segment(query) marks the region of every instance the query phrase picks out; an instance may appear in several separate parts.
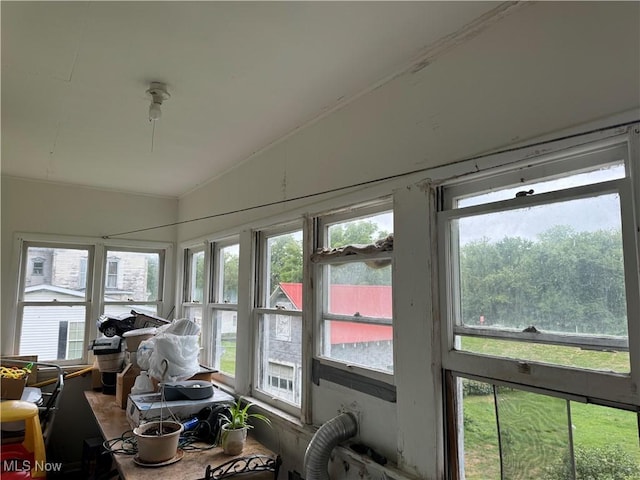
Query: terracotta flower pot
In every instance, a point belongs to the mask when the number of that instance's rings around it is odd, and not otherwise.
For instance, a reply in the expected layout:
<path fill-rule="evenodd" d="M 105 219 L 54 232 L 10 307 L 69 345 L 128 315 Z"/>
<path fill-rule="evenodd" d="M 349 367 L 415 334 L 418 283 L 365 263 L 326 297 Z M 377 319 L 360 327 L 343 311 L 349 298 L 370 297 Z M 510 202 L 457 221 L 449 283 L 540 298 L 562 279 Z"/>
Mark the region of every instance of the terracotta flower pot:
<path fill-rule="evenodd" d="M 236 429 L 231 429 L 229 425 L 226 424 L 222 426 L 221 443 L 224 453 L 230 455 L 239 455 L 243 451 L 247 436 L 247 427 Z"/>

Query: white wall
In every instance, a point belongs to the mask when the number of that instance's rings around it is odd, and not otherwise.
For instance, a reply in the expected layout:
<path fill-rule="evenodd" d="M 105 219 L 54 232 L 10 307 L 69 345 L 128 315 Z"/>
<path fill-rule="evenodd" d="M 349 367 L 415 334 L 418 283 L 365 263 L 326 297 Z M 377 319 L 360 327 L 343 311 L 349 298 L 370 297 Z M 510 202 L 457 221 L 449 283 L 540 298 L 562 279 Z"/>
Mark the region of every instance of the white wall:
<path fill-rule="evenodd" d="M 226 174 L 180 199 L 179 219 L 187 220 L 321 191 L 424 168 L 442 165 L 640 107 L 640 4 L 601 2 L 543 2 L 524 5 L 469 40 L 454 47 L 415 73 L 405 73 L 252 158 Z M 423 426 L 440 420 L 433 398 L 409 397 L 422 391 L 410 383 L 438 379 L 437 362 L 432 364 L 427 353 L 396 377 L 398 398 L 409 411 L 365 395 L 354 394 L 365 419 L 375 419 L 375 424 L 360 429 L 367 441 L 396 456 L 406 471 L 429 477 L 440 477 L 443 466 L 433 466 L 433 454 L 427 447 L 443 448 L 437 437 L 423 442 Z M 293 203 L 182 225 L 177 240 L 183 241 L 282 213 L 293 207 Z M 430 348 L 433 331 L 423 323 L 434 321 L 427 301 L 419 313 L 394 320 L 415 335 L 404 332 L 396 337 L 397 350 L 410 349 L 422 340 L 425 350 Z M 349 397 L 339 388 L 329 388 L 313 386 L 313 420 L 317 425 L 329 419 Z M 406 283 L 425 281 L 427 293 L 429 278 L 419 278 L 425 272 L 415 268 Z M 315 211 L 311 200 L 304 200 L 309 211 Z M 425 433 L 439 435 L 437 426 Z M 375 430 L 384 426 L 386 433 Z"/>
<path fill-rule="evenodd" d="M 14 320 L 11 316 L 12 302 L 16 295 L 16 279 L 12 277 L 14 241 L 15 232 L 39 233 L 74 236 L 85 236 L 99 238 L 105 235 L 141 228 L 175 222 L 177 217 L 177 199 L 126 194 L 117 192 L 31 181 L 3 176 L 1 187 L 1 233 L 2 353 L 11 352 L 14 333 Z M 148 231 L 128 238 L 175 242 L 175 227 Z M 173 305 L 174 290 L 167 293 L 167 305 Z"/>

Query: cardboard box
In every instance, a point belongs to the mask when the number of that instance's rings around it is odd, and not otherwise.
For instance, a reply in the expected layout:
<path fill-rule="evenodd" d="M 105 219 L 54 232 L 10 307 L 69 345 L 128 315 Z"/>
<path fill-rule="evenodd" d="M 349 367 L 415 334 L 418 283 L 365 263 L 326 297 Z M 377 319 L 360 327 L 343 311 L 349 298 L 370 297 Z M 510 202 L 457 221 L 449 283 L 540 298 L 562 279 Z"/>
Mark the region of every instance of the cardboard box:
<path fill-rule="evenodd" d="M 24 367 L 27 361 L 33 363 L 31 368 L 31 372 L 28 377 L 27 386 L 30 386 L 38 382 L 38 373 L 37 375 L 38 368 L 36 363 L 38 359 L 37 355 L 14 355 L 12 356 L 4 356 L 0 357 L 0 362 L 3 366 L 10 367 L 14 365 L 20 368 Z M 21 362 L 13 362 L 13 360 L 17 360 Z"/>
<path fill-rule="evenodd" d="M 20 400 L 22 396 L 27 380 L 27 377 L 19 379 L 7 378 L 2 377 L 0 380 L 0 397 L 4 400 Z"/>
<path fill-rule="evenodd" d="M 160 393 L 134 395 L 130 394 L 127 401 L 126 415 L 128 421 L 132 428 L 137 427 L 141 422 L 161 419 L 168 419 L 174 416 L 182 420 L 187 419 L 201 410 L 205 407 L 220 403 L 234 403 L 233 396 L 221 390 L 214 388 L 214 395 L 207 399 L 197 400 L 187 400 L 161 401 L 161 397 Z"/>
<path fill-rule="evenodd" d="M 127 407 L 127 399 L 136 379 L 140 372 L 141 371 L 132 364 L 128 364 L 123 371 L 117 374 L 116 381 L 116 390 L 115 403 L 123 409 Z"/>

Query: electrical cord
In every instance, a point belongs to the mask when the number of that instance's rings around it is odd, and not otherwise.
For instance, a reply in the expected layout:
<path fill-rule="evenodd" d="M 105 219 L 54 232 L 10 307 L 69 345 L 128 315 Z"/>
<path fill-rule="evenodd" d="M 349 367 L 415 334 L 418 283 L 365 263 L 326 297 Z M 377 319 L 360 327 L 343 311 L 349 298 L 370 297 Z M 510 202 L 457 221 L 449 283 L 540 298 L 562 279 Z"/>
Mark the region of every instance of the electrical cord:
<path fill-rule="evenodd" d="M 119 437 L 103 441 L 103 446 L 107 452 L 114 454 L 133 455 L 137 454 L 137 441 L 132 430 L 127 430 Z"/>
<path fill-rule="evenodd" d="M 136 438 L 132 430 L 126 430 L 121 436 L 104 441 L 103 446 L 108 453 L 119 455 L 136 455 L 138 451 Z M 196 432 L 189 431 L 182 434 L 177 447 L 185 451 L 202 451 L 209 450 L 216 447 L 218 443 L 204 443 Z"/>

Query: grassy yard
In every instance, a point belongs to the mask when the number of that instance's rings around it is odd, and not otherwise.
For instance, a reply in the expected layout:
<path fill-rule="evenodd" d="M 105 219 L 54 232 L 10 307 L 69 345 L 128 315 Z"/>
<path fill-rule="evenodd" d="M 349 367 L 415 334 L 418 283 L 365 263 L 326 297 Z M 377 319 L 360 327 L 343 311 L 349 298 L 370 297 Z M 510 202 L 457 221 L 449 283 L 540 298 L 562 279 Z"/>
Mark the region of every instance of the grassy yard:
<path fill-rule="evenodd" d="M 221 359 L 220 371 L 229 375 L 235 376 L 236 356 L 236 340 L 234 339 L 232 340 L 228 339 L 226 340 L 222 340 L 222 345 L 223 351 Z"/>
<path fill-rule="evenodd" d="M 523 392 L 499 392 L 499 412 L 503 437 L 503 449 L 509 459 L 505 463 L 505 469 L 515 472 L 526 472 L 526 476 L 507 475 L 509 478 L 538 479 L 550 458 L 561 458 L 566 450 L 568 435 L 567 429 L 566 402 L 560 399 Z M 485 480 L 500 479 L 500 463 L 495 411 L 492 395 L 465 396 L 464 403 L 465 468 L 467 480 Z M 615 446 L 635 457 L 640 465 L 640 448 L 638 442 L 637 416 L 633 413 L 599 406 L 571 402 L 572 431 L 575 447 L 598 447 Z"/>
<path fill-rule="evenodd" d="M 474 337 L 462 337 L 462 350 L 496 356 L 542 362 L 547 363 L 621 373 L 630 373 L 629 352 L 604 352 L 589 350 L 583 350 L 577 347 L 570 347 L 530 343 Z"/>

